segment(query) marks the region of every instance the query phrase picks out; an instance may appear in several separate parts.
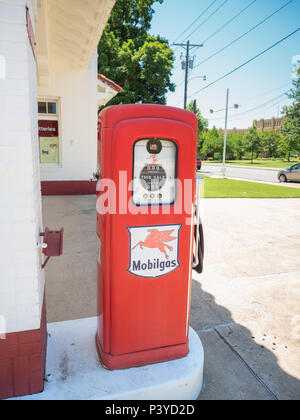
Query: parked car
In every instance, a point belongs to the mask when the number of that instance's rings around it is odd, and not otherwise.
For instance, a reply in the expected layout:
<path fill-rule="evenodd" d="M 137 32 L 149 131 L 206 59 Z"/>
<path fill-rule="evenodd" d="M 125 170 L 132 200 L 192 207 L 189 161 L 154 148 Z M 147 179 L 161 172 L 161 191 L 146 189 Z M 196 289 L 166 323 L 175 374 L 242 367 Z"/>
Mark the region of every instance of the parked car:
<path fill-rule="evenodd" d="M 296 182 L 300 182 L 300 163 L 298 163 L 288 167 L 290 168 L 282 169 L 282 170 L 278 172 L 278 178 L 279 182 L 285 182 L 289 181 Z"/>
<path fill-rule="evenodd" d="M 197 170 L 201 170 L 202 165 L 202 161 L 201 161 L 200 157 L 197 157 Z"/>

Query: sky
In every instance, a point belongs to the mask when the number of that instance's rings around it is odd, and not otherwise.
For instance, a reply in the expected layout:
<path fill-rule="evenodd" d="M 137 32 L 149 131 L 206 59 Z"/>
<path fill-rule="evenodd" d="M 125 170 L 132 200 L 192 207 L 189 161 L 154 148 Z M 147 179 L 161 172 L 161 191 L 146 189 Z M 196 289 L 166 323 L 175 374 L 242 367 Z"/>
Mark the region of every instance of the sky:
<path fill-rule="evenodd" d="M 188 88 L 188 102 L 195 99 L 203 116 L 209 120 L 209 127 L 225 128 L 226 89 L 229 89 L 229 105 L 228 128 L 251 128 L 254 119 L 269 118 L 281 116 L 282 107 L 292 103 L 285 94 L 292 87 L 293 73 L 293 61 L 300 59 L 300 30 L 286 40 L 235 72 L 210 86 L 209 85 L 300 28 L 300 0 L 164 0 L 163 4 L 154 3 L 155 12 L 150 33 L 167 39 L 175 53 L 175 59 L 172 81 L 176 86 L 176 91 L 167 96 L 167 105 L 183 108 L 185 72 L 181 68 L 181 53 L 185 58 L 186 48 L 173 46 L 173 42 L 180 43 L 203 44 L 203 47 L 191 49 L 191 57 L 194 57 L 194 69 L 190 70 Z M 261 22 L 280 8 L 281 10 L 232 45 L 203 63 L 202 62 Z M 239 109 L 234 109 L 235 104 L 239 105 Z M 207 80 L 203 81 L 202 76 L 206 76 Z"/>

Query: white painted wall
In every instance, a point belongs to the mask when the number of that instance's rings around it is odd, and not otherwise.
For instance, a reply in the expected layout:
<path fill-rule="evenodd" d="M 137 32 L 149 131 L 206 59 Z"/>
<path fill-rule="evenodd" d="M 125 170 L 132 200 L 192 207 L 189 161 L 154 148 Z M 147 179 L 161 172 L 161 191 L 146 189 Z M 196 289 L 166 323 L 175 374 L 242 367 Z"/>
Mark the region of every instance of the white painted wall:
<path fill-rule="evenodd" d="M 50 82 L 49 87 L 38 87 L 38 93 L 40 97 L 60 97 L 60 106 L 61 120 L 60 131 L 61 163 L 60 167 L 54 164 L 52 168 L 41 166 L 41 179 L 49 181 L 56 180 L 89 180 L 96 170 L 97 164 L 97 121 L 98 117 L 97 110 L 97 56 L 96 53 L 88 69 L 79 71 L 73 68 L 67 61 L 59 60 L 50 60 L 50 66 L 49 70 L 50 78 Z"/>
<path fill-rule="evenodd" d="M 5 319 L 7 333 L 38 329 L 40 325 L 41 313 L 44 291 L 44 273 L 41 269 L 41 257 L 37 244 L 42 227 L 38 144 L 37 129 L 37 109 L 36 66 L 27 34 L 26 23 L 26 4 L 31 8 L 32 1 L 11 0 L 7 1 L 0 0 L 0 54 L 1 60 L 5 62 L 5 75 L 0 80 L 0 317 Z M 31 11 L 31 18 L 34 26 L 34 18 Z"/>

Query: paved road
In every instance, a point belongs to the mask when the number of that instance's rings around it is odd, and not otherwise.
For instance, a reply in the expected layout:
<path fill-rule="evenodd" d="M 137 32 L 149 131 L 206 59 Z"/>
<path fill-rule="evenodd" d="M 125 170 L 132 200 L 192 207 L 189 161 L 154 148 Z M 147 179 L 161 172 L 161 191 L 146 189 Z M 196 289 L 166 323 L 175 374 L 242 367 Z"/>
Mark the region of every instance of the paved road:
<path fill-rule="evenodd" d="M 248 179 L 257 181 L 261 181 L 274 183 L 278 184 L 277 174 L 278 170 L 262 169 L 261 168 L 257 169 L 250 168 L 239 166 L 240 167 L 226 166 L 226 176 L 233 178 Z M 209 165 L 210 164 L 203 164 L 201 172 L 204 175 L 221 175 L 222 166 L 213 164 Z"/>

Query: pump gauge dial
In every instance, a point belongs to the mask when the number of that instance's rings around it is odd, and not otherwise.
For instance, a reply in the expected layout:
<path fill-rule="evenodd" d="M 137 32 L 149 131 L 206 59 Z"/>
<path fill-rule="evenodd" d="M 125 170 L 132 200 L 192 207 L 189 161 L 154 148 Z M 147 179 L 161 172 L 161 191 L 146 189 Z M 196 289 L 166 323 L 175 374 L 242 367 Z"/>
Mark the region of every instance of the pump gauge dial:
<path fill-rule="evenodd" d="M 167 139 L 148 139 L 140 139 L 134 144 L 133 159 L 133 201 L 136 205 L 171 204 L 175 202 L 176 196 L 177 153 L 177 147 L 175 142 Z M 151 193 L 146 195 L 146 191 Z M 151 194 L 159 191 L 159 193 Z"/>
<path fill-rule="evenodd" d="M 164 168 L 160 165 L 146 165 L 142 170 L 140 176 L 141 183 L 146 190 L 151 191 L 157 191 L 161 189 L 164 185 L 167 177 Z"/>

